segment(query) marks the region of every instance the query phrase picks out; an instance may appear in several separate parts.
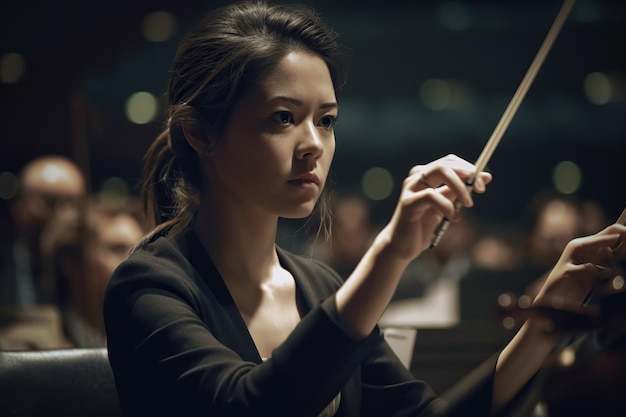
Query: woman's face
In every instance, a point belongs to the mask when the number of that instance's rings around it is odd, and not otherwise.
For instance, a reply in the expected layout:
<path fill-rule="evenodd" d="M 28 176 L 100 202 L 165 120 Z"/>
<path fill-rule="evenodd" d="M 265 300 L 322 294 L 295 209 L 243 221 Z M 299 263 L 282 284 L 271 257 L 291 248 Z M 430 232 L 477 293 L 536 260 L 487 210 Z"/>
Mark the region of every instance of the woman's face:
<path fill-rule="evenodd" d="M 304 217 L 310 214 L 323 189 L 335 150 L 334 124 L 338 111 L 335 93 L 327 65 L 321 58 L 303 51 L 294 51 L 283 58 L 276 69 L 239 101 L 234 108 L 226 132 L 226 136 L 210 155 L 209 182 L 214 200 L 232 207 L 244 207 L 282 217 L 295 218 Z"/>

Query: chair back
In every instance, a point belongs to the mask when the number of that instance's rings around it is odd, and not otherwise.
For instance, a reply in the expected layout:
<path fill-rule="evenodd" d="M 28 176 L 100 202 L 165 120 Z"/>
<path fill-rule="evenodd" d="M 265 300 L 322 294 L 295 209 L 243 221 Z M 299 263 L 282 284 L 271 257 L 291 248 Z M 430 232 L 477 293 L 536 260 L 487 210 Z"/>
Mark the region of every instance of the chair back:
<path fill-rule="evenodd" d="M 13 351 L 0 351 L 0 416 L 19 416 L 108 417 L 120 417 L 120 411 L 113 374 L 109 362 L 106 348 L 82 348 L 80 349 L 64 349 Z"/>

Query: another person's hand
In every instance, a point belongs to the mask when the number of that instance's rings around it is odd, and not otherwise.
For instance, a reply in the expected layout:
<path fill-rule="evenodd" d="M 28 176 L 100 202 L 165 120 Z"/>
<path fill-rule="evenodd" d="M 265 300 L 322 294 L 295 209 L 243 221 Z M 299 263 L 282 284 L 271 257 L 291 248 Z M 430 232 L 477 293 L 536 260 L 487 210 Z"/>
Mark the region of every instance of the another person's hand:
<path fill-rule="evenodd" d="M 567 244 L 560 258 L 548 276 L 534 301 L 534 305 L 576 310 L 581 307 L 590 292 L 599 285 L 610 280 L 618 273 L 617 264 L 626 254 L 626 226 L 614 224 L 593 235 L 574 239 Z"/>

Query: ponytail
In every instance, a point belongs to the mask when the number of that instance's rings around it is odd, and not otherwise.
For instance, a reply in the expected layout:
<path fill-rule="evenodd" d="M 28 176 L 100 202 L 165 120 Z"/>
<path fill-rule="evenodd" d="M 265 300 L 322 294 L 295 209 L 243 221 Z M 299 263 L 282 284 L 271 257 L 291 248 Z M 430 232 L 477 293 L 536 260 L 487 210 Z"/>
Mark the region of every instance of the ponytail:
<path fill-rule="evenodd" d="M 153 228 L 163 223 L 172 218 L 172 208 L 176 206 L 172 196 L 172 182 L 175 181 L 171 171 L 174 155 L 170 146 L 170 131 L 168 127 L 153 141 L 144 158 L 144 168 L 141 186 L 141 194 L 144 214 L 148 225 Z"/>
<path fill-rule="evenodd" d="M 144 158 L 143 178 L 141 184 L 141 194 L 146 221 L 150 228 L 154 229 L 149 236 L 153 236 L 171 229 L 179 230 L 184 228 L 189 224 L 198 205 L 197 188 L 197 166 L 198 162 L 195 154 L 183 138 L 179 138 L 182 132 L 179 125 L 174 123 L 172 127 L 168 127 L 158 135 L 148 150 Z M 180 152 L 180 146 L 187 146 L 188 152 Z M 173 147 L 173 140 L 178 144 Z"/>

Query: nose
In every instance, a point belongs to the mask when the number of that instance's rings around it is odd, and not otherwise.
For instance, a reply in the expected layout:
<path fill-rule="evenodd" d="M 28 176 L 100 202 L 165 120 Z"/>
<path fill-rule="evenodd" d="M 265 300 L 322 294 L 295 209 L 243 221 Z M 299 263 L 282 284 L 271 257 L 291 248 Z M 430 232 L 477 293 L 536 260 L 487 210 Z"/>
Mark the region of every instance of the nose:
<path fill-rule="evenodd" d="M 300 142 L 296 151 L 297 153 L 297 157 L 301 159 L 317 159 L 321 157 L 324 151 L 324 143 L 322 139 L 321 133 L 313 123 L 307 123 L 303 130 Z"/>

